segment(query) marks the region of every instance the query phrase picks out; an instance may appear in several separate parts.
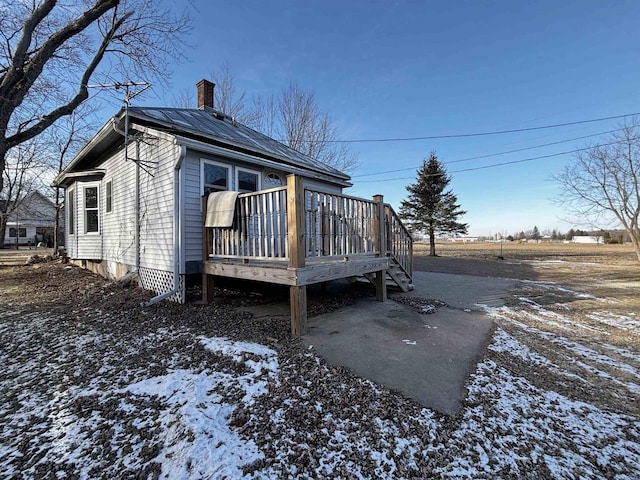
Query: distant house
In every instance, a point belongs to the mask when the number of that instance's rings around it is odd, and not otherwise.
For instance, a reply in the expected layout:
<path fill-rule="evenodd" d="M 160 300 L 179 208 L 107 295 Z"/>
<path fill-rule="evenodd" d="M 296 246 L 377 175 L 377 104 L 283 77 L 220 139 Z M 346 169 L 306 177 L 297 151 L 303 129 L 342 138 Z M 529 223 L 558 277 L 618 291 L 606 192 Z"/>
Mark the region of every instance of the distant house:
<path fill-rule="evenodd" d="M 53 245 L 53 239 L 55 223 L 55 204 L 48 198 L 38 191 L 34 191 L 25 196 L 11 212 L 8 217 L 4 240 L 4 246 L 12 246 L 16 245 L 23 246 L 30 244 L 34 246 L 41 242 L 48 246 Z"/>
<path fill-rule="evenodd" d="M 198 108 L 130 107 L 111 118 L 53 182 L 66 190 L 66 248 L 71 260 L 108 277 L 119 277 L 129 272 L 137 272 L 142 286 L 159 294 L 152 301 L 168 298 L 184 303 L 187 275 L 202 274 L 204 299 L 209 299 L 211 277 L 224 276 L 290 285 L 292 292 L 292 318 L 306 315 L 306 285 L 357 275 L 367 275 L 386 296 L 386 284 L 378 277 L 386 271 L 407 289 L 411 279 L 411 238 L 391 207 L 382 203 L 382 197 L 359 199 L 342 195 L 342 189 L 351 185 L 350 177 L 240 123 L 213 108 L 214 84 L 203 79 L 197 84 Z M 124 147 L 125 132 L 130 142 Z"/>
<path fill-rule="evenodd" d="M 587 244 L 604 244 L 604 236 L 586 235 L 574 235 L 570 241 L 574 243 Z"/>
<path fill-rule="evenodd" d="M 479 237 L 461 236 L 457 237 L 451 237 L 447 239 L 448 242 L 457 243 L 475 243 L 479 242 Z"/>

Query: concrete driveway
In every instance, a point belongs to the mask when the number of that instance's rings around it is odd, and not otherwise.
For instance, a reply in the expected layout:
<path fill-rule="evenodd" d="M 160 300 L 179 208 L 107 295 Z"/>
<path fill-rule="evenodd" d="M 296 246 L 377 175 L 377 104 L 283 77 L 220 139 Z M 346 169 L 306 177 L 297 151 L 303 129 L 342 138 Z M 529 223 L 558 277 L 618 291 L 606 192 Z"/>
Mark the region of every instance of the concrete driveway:
<path fill-rule="evenodd" d="M 312 347 L 331 364 L 345 366 L 358 375 L 397 390 L 427 407 L 448 415 L 454 416 L 460 411 L 465 394 L 464 385 L 484 352 L 492 331 L 492 321 L 484 314 L 480 305 L 501 306 L 509 289 L 515 285 L 515 280 L 438 273 L 416 272 L 414 276 L 414 290 L 408 293 L 391 295 L 413 300 L 419 304 L 428 299 L 435 299 L 445 302 L 448 306 L 438 308 L 435 314 L 420 314 L 420 308 L 391 300 L 382 303 L 367 299 L 357 301 L 354 305 L 310 319 L 309 330 L 302 341 Z"/>

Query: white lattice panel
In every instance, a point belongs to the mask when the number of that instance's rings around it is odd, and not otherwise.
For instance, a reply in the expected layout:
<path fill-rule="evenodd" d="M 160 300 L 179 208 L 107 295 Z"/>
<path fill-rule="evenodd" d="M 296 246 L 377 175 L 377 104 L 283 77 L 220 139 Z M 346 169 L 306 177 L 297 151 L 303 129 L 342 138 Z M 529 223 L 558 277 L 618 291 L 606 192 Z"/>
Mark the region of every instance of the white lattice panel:
<path fill-rule="evenodd" d="M 159 295 L 173 290 L 174 282 L 174 272 L 148 268 L 139 268 L 139 274 L 140 282 L 142 287 L 155 292 Z M 184 303 L 186 298 L 185 293 L 185 280 L 184 275 L 179 275 L 179 291 L 167 299 L 179 303 Z"/>

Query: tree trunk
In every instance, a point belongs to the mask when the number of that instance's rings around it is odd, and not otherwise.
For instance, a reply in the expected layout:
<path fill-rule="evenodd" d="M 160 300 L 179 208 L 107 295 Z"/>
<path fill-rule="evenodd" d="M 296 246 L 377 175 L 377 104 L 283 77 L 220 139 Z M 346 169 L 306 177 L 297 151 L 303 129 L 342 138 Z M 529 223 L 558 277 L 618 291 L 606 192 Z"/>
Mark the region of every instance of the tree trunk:
<path fill-rule="evenodd" d="M 60 217 L 60 188 L 56 187 L 55 212 L 54 238 L 53 240 L 54 254 L 57 254 L 59 246 Z"/>
<path fill-rule="evenodd" d="M 6 166 L 6 156 L 8 152 L 7 143 L 3 135 L 0 139 L 0 197 L 3 190 L 4 184 L 4 173 Z M 2 240 L 3 242 L 4 238 L 3 236 Z"/>
<path fill-rule="evenodd" d="M 0 214 L 0 247 L 1 249 L 4 245 L 5 236 L 6 232 L 6 226 L 8 218 L 5 214 Z"/>
<path fill-rule="evenodd" d="M 639 262 L 640 262 L 640 239 L 631 232 L 629 232 L 630 234 L 630 238 L 636 254 Z"/>
<path fill-rule="evenodd" d="M 429 229 L 430 252 L 429 256 L 437 256 L 436 252 L 435 243 L 435 232 L 433 229 Z"/>

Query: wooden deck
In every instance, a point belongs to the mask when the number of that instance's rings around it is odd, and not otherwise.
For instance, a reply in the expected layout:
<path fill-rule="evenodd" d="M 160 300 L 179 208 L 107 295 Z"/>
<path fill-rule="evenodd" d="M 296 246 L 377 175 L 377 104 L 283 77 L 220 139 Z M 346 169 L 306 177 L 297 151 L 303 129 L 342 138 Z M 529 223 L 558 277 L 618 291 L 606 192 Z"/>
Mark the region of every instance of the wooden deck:
<path fill-rule="evenodd" d="M 292 334 L 297 336 L 305 333 L 307 320 L 306 297 L 306 286 L 338 279 L 365 275 L 375 284 L 378 301 L 385 301 L 387 274 L 404 289 L 409 287 L 412 271 L 412 238 L 390 206 L 383 204 L 383 196 L 376 196 L 371 200 L 302 188 L 302 177 L 288 176 L 287 186 L 239 195 L 236 207 L 234 225 L 228 228 L 212 228 L 204 226 L 207 199 L 203 196 L 203 300 L 208 303 L 212 300 L 214 276 L 229 277 L 290 286 Z"/>

